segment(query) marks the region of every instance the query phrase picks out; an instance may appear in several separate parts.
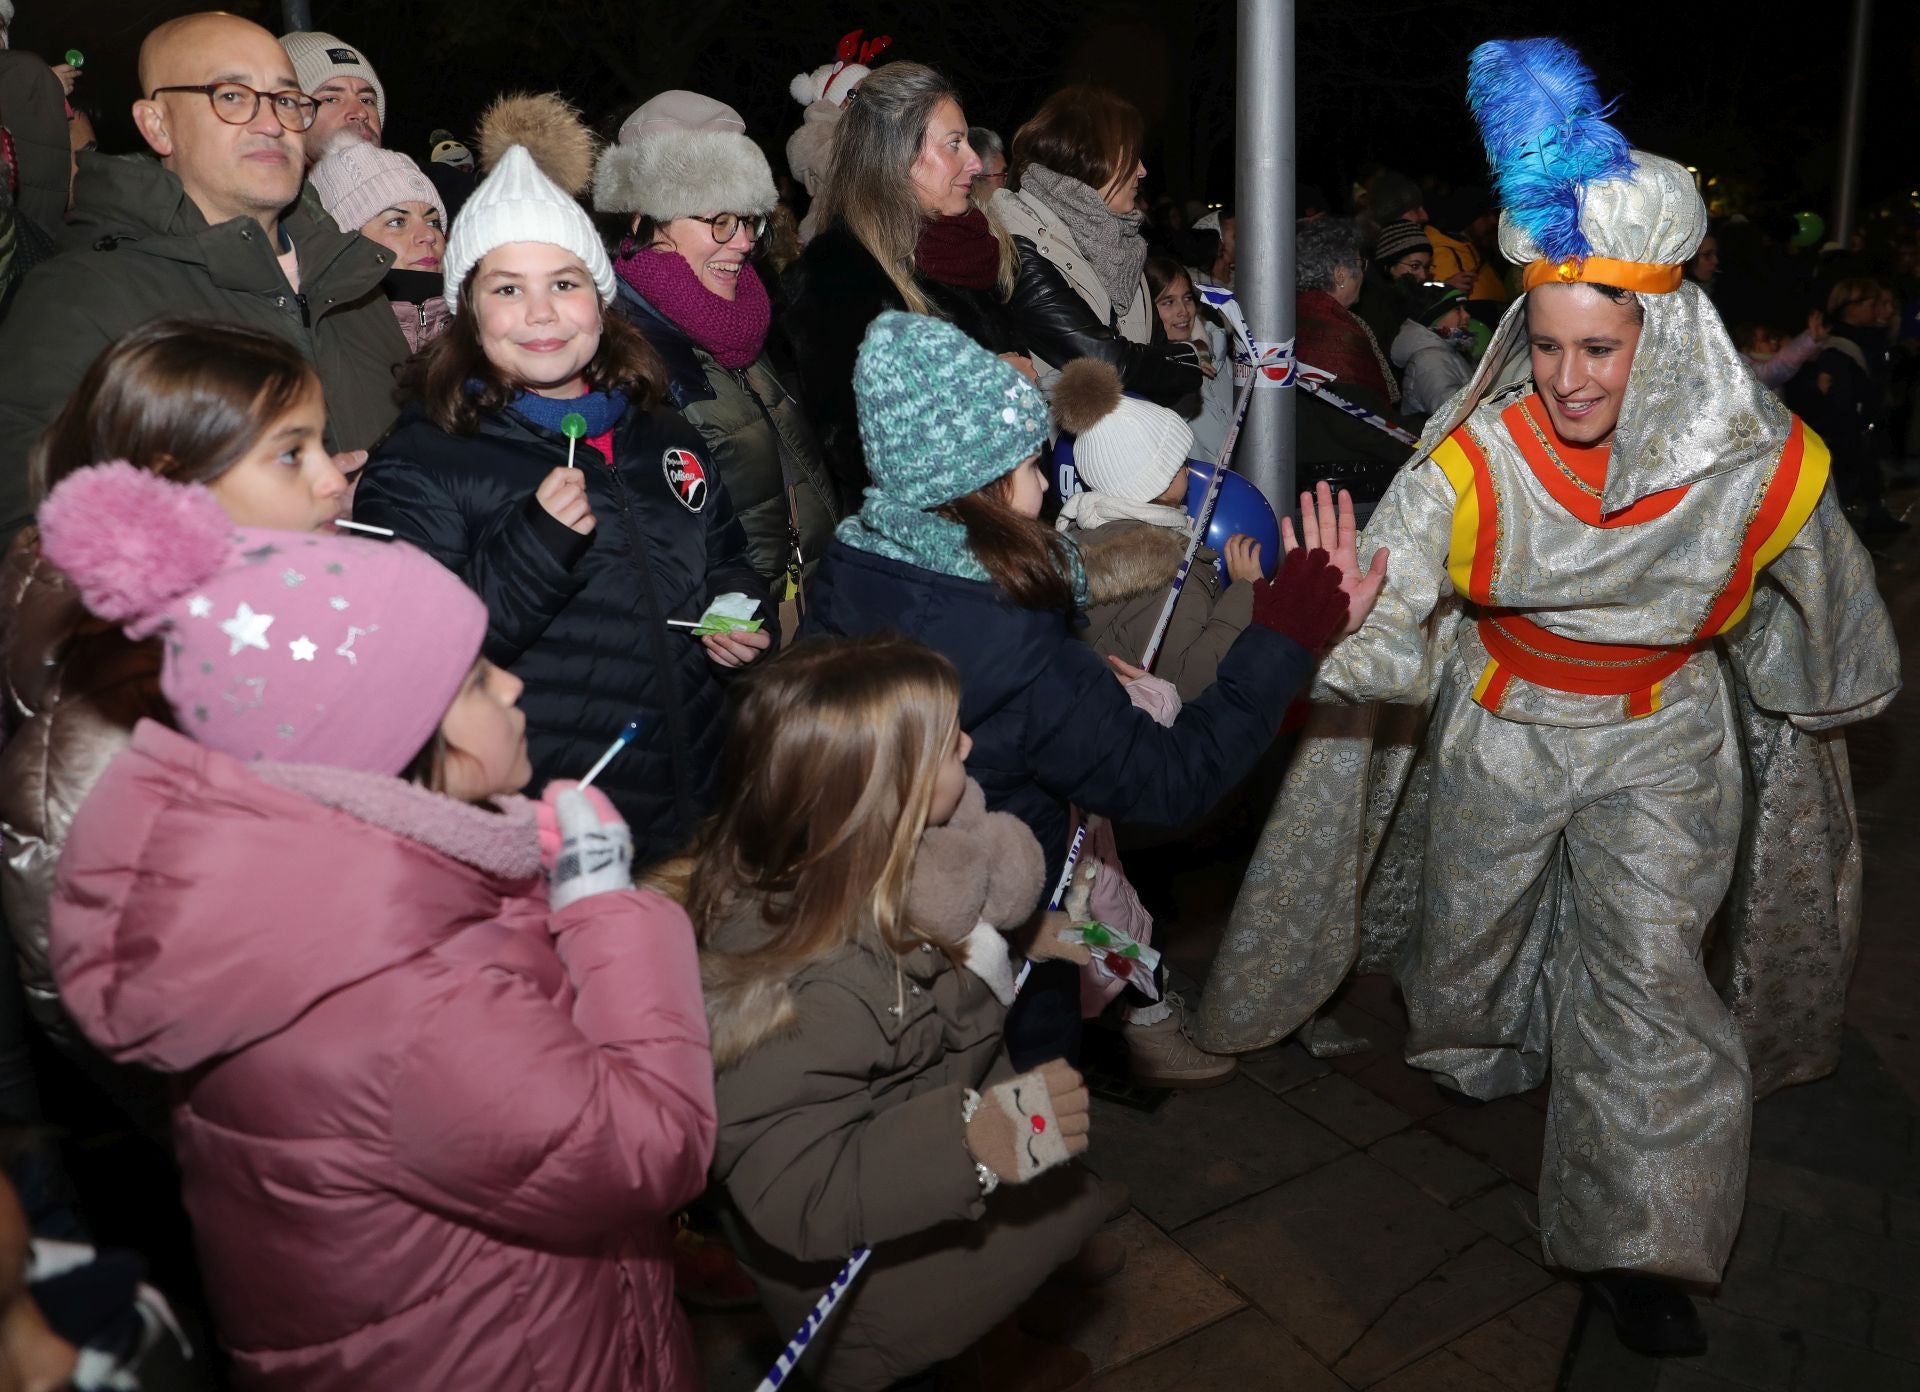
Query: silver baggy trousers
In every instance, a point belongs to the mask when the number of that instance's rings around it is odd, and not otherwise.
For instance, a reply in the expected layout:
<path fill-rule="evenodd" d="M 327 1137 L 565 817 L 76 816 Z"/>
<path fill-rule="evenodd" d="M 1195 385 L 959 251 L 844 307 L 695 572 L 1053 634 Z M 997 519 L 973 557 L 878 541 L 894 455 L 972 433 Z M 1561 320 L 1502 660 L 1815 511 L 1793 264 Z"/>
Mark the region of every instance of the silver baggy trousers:
<path fill-rule="evenodd" d="M 1734 1024 L 1708 979 L 1701 956 L 1703 934 L 1728 889 L 1740 825 L 1743 771 L 1723 685 L 1640 719 L 1577 729 L 1504 720 L 1471 701 L 1471 678 L 1456 665 L 1443 681 L 1429 734 L 1433 782 L 1419 924 L 1397 972 L 1410 1016 L 1407 1059 L 1474 1097 L 1493 1099 L 1552 1081 L 1539 1198 L 1542 1243 L 1548 1263 L 1577 1271 L 1629 1269 L 1707 1283 L 1717 1281 L 1738 1229 L 1744 1198 L 1751 1113 L 1750 1072 Z"/>

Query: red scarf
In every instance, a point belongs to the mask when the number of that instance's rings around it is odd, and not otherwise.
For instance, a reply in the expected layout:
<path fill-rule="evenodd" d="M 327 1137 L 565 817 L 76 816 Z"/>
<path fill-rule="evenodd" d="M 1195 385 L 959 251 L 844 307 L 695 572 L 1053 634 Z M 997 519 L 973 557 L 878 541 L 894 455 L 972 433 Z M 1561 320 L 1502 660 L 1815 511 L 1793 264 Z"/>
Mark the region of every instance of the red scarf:
<path fill-rule="evenodd" d="M 1297 355 L 1300 362 L 1332 373 L 1340 380 L 1362 384 L 1373 389 L 1381 399 L 1394 399 L 1398 394 L 1389 388 L 1378 350 L 1364 324 L 1330 294 L 1322 290 L 1299 290 L 1296 300 Z M 1338 382 L 1330 389 L 1339 392 Z"/>
<path fill-rule="evenodd" d="M 914 257 L 916 271 L 936 282 L 952 287 L 980 290 L 989 289 L 997 285 L 1000 269 L 1001 248 L 983 211 L 974 206 L 958 216 L 936 218 L 923 222 Z"/>

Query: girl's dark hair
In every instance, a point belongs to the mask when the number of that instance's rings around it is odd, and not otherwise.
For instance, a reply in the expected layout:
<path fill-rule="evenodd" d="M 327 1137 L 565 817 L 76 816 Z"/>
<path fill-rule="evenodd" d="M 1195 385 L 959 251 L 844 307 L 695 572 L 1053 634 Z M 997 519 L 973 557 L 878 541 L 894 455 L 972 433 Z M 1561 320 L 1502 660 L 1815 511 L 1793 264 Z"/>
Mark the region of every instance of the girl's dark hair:
<path fill-rule="evenodd" d="M 1632 311 L 1637 323 L 1645 324 L 1645 308 L 1639 297 L 1633 292 L 1624 288 L 1606 284 L 1589 282 L 1579 282 L 1587 284 L 1594 291 L 1615 304 L 1627 306 Z"/>
<path fill-rule="evenodd" d="M 1072 608 L 1073 592 L 1064 538 L 1040 521 L 1017 512 L 1008 502 L 1012 473 L 935 510 L 965 528 L 968 548 L 993 580 L 1022 608 L 1038 610 Z"/>
<path fill-rule="evenodd" d="M 473 287 L 479 271 L 477 264 L 460 287 L 458 308 L 445 332 L 401 370 L 402 389 L 419 401 L 429 418 L 441 429 L 454 434 L 473 434 L 480 416 L 505 408 L 524 388 L 510 379 L 487 358 L 481 343 Z M 583 374 L 596 391 L 620 390 L 633 404 L 649 408 L 664 398 L 667 379 L 665 364 L 645 337 L 618 312 L 602 306 L 600 343 Z"/>
<path fill-rule="evenodd" d="M 441 729 L 437 726 L 421 749 L 397 775 L 401 781 L 414 784 L 432 791 L 441 791 L 447 745 Z"/>
<path fill-rule="evenodd" d="M 61 411 L 32 447 L 29 464 L 31 487 L 39 498 L 76 469 L 118 458 L 181 483 L 207 483 L 231 468 L 274 422 L 321 385 L 314 370 L 295 348 L 277 335 L 237 325 L 159 318 L 129 332 L 94 360 Z"/>
<path fill-rule="evenodd" d="M 1145 142 L 1145 122 L 1137 107 L 1115 93 L 1102 87 L 1075 85 L 1056 91 L 1016 133 L 1011 144 L 1010 171 L 1016 179 L 1035 162 L 1103 193 L 1122 175 L 1131 174 L 1140 161 Z"/>
<path fill-rule="evenodd" d="M 1188 268 L 1173 256 L 1150 256 L 1143 266 L 1149 290 L 1149 303 L 1154 302 L 1177 279 L 1186 279 L 1194 295 L 1197 316 L 1206 322 L 1222 326 L 1225 322 L 1218 312 L 1200 296 Z"/>

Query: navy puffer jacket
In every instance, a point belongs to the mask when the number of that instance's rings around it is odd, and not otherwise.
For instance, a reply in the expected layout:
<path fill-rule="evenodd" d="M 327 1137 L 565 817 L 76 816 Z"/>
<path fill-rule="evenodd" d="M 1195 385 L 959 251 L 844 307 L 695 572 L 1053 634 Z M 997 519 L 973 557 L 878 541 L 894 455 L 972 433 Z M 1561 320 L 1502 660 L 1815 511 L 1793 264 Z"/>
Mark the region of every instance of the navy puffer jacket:
<path fill-rule="evenodd" d="M 725 680 L 695 636 L 667 626 L 666 619 L 697 619 L 716 594 L 739 590 L 765 602 L 768 588 L 748 559 L 744 532 L 697 431 L 670 411 L 630 408 L 615 430 L 612 468 L 583 441 L 577 451 L 597 529 L 584 537 L 557 523 L 532 497 L 543 478 L 567 459 L 567 439 L 508 410 L 483 416 L 475 436 L 450 436 L 412 407 L 372 455 L 355 498 L 355 519 L 391 528 L 462 576 L 488 606 L 485 657 L 522 678 L 535 792 L 549 778 L 580 778 L 630 719 L 647 717 L 639 736 L 596 780 L 632 826 L 636 865 L 652 864 L 685 844 L 705 806 L 724 726 Z M 695 504 L 666 477 L 670 464 L 686 476 L 690 457 L 706 475 Z"/>
<path fill-rule="evenodd" d="M 1014 813 L 1034 832 L 1048 858 L 1050 890 L 1068 850 L 1069 802 L 1091 813 L 1133 823 L 1181 825 L 1207 812 L 1246 775 L 1277 734 L 1286 709 L 1311 679 L 1315 659 L 1294 641 L 1262 627 L 1248 627 L 1229 648 L 1212 687 L 1185 705 L 1173 726 L 1164 728 L 1132 704 L 1107 661 L 1075 635 L 1076 620 L 1061 612 L 1022 609 L 994 584 L 953 578 L 834 543 L 816 572 L 802 635 L 895 632 L 923 642 L 953 660 L 962 677 L 961 724 L 974 740 L 967 771 L 983 787 L 989 809 Z"/>

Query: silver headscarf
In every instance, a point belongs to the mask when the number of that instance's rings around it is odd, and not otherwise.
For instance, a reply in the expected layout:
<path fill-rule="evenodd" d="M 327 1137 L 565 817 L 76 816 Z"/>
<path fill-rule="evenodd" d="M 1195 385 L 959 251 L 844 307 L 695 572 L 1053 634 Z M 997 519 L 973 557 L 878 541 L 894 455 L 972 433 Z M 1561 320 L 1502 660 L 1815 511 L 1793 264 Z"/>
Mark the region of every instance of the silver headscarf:
<path fill-rule="evenodd" d="M 1777 458 L 1792 424 L 1789 411 L 1754 376 L 1730 339 L 1714 307 L 1697 285 L 1685 279 L 1669 293 L 1635 292 L 1645 318 L 1613 440 L 1602 506 L 1609 513 L 1650 494 Z M 1688 170 L 1671 160 L 1634 150 L 1631 177 L 1595 181 L 1586 186 L 1579 220 L 1597 258 L 1678 267 L 1694 254 L 1707 230 L 1707 212 Z M 1526 347 L 1526 292 L 1506 310 L 1472 381 L 1428 421 L 1415 462 L 1426 457 L 1488 397 L 1529 380 L 1532 369 Z M 1501 251 L 1522 266 L 1545 258 L 1531 238 L 1503 212 L 1498 233 Z"/>

